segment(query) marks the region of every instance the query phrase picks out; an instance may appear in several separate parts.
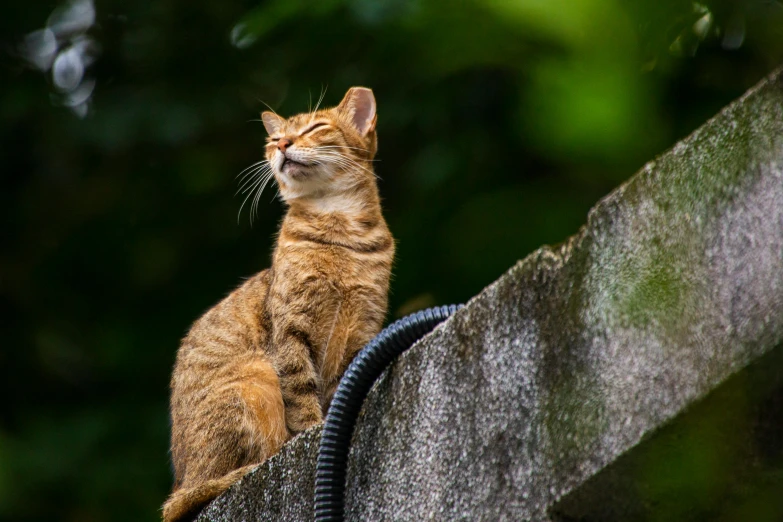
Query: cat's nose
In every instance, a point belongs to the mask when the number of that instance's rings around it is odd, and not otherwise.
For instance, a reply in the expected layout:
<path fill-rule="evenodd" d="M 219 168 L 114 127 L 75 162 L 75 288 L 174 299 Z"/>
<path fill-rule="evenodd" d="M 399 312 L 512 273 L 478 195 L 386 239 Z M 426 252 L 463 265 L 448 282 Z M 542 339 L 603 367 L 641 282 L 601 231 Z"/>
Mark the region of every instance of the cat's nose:
<path fill-rule="evenodd" d="M 291 146 L 292 145 L 292 141 L 286 138 L 280 138 L 282 139 L 278 140 L 277 146 L 278 148 L 281 152 L 285 152 L 287 148 Z"/>

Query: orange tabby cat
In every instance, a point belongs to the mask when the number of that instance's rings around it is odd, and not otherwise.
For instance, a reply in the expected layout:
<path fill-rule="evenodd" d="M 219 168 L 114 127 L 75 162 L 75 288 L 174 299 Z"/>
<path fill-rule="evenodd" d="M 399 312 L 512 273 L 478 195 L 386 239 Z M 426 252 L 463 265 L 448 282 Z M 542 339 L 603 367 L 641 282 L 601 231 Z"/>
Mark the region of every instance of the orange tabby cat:
<path fill-rule="evenodd" d="M 175 471 L 175 488 L 162 509 L 165 522 L 192 518 L 202 506 L 280 448 L 289 438 L 322 421 L 340 378 L 354 356 L 380 329 L 386 313 L 390 272 L 394 251 L 394 241 L 383 218 L 372 163 L 377 148 L 375 99 L 370 89 L 353 87 L 336 108 L 297 115 L 286 120 L 268 111 L 261 115 L 269 136 L 265 155 L 288 210 L 280 228 L 271 268 L 255 275 L 195 322 L 179 348 L 171 382 L 172 458 Z"/>

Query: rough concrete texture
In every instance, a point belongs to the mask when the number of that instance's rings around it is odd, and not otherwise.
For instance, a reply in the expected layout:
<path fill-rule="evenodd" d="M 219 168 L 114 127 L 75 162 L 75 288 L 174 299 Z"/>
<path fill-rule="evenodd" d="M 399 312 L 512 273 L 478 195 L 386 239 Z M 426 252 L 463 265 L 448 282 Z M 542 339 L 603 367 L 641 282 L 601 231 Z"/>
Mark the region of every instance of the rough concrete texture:
<path fill-rule="evenodd" d="M 726 380 L 705 398 L 688 407 L 686 411 L 631 449 L 555 503 L 550 512 L 555 520 L 588 522 L 662 521 L 780 522 L 783 518 L 783 424 L 783 346 L 778 346 Z"/>
<path fill-rule="evenodd" d="M 763 368 L 777 367 L 766 380 L 752 373 L 742 381 L 752 391 L 756 382 L 777 390 L 781 368 L 777 347 L 783 345 L 783 74 L 778 71 L 595 205 L 584 228 L 560 247 L 542 248 L 522 261 L 399 359 L 376 385 L 367 400 L 355 434 L 349 462 L 346 506 L 348 520 L 504 520 L 641 519 L 655 510 L 648 497 L 629 487 L 636 500 L 625 503 L 607 487 L 632 480 L 622 473 L 639 465 L 623 462 L 657 440 L 666 448 L 677 447 L 678 419 L 717 409 L 721 419 L 721 391 L 756 361 Z M 206 509 L 199 520 L 311 520 L 317 429 L 298 439 Z M 602 492 L 606 510 L 595 510 L 595 491 Z"/>
<path fill-rule="evenodd" d="M 320 439 L 321 431 L 320 426 L 304 433 L 284 446 L 280 452 L 247 475 L 229 490 L 210 504 L 198 519 L 200 521 L 264 521 L 268 520 L 283 521 L 308 521 L 313 519 L 313 501 L 315 486 L 315 465 Z"/>

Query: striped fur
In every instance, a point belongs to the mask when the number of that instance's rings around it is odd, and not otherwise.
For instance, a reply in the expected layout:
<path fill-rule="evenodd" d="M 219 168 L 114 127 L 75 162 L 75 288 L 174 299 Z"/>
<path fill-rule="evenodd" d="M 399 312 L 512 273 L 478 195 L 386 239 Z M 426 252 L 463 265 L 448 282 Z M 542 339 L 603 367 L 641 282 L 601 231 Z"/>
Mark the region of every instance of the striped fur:
<path fill-rule="evenodd" d="M 386 313 L 390 272 L 395 244 L 383 218 L 372 162 L 377 148 L 375 102 L 370 89 L 351 88 L 339 106 L 283 119 L 268 111 L 261 116 L 269 134 L 265 158 L 289 209 L 281 225 L 271 267 L 251 278 L 196 321 L 180 346 L 171 381 L 172 456 L 175 472 L 174 490 L 162 509 L 165 522 L 190 519 L 208 502 L 263 460 L 276 453 L 289 438 L 321 422 L 339 380 L 353 357 L 380 329 Z"/>

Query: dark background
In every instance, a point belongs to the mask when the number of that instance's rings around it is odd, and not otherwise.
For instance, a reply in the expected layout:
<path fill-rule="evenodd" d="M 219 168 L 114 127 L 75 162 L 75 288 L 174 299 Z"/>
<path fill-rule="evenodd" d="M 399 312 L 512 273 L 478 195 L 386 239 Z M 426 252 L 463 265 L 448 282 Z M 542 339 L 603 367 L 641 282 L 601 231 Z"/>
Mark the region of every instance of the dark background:
<path fill-rule="evenodd" d="M 62 53 L 81 35 L 90 39 L 94 60 L 82 78 L 96 83 L 87 104 L 72 110 L 52 70 L 30 65 L 30 34 L 63 18 L 68 2 L 8 2 L 0 10 L 0 207 L 2 214 L 0 261 L 0 392 L 0 520 L 124 521 L 155 520 L 169 488 L 167 385 L 178 342 L 192 321 L 250 274 L 268 266 L 273 234 L 284 209 L 267 188 L 252 227 L 246 205 L 238 220 L 237 173 L 262 158 L 263 126 L 255 120 L 266 103 L 285 116 L 307 109 L 326 87 L 325 104 L 335 105 L 352 84 L 373 87 L 378 104 L 379 161 L 377 167 L 387 220 L 398 242 L 389 319 L 429 305 L 465 301 L 538 246 L 561 242 L 580 228 L 590 207 L 644 164 L 683 137 L 783 62 L 783 6 L 779 1 L 573 0 L 319 0 L 248 1 L 165 0 L 130 2 L 97 1 L 93 23 L 58 42 Z"/>

